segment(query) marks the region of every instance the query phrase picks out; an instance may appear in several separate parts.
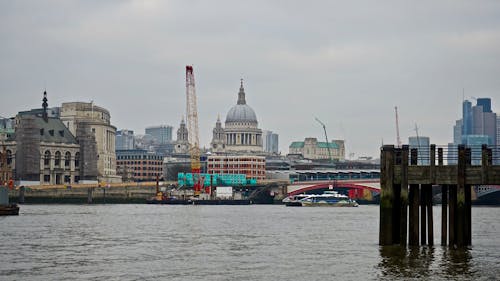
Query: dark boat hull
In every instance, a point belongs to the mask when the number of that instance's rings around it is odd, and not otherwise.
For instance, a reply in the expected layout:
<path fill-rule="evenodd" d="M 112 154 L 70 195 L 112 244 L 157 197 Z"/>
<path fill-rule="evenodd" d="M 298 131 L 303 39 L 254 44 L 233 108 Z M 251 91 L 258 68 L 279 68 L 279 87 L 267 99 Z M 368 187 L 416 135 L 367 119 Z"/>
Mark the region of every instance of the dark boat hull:
<path fill-rule="evenodd" d="M 13 215 L 19 215 L 19 206 L 16 204 L 9 204 L 11 205 L 1 206 L 0 207 L 0 216 Z"/>

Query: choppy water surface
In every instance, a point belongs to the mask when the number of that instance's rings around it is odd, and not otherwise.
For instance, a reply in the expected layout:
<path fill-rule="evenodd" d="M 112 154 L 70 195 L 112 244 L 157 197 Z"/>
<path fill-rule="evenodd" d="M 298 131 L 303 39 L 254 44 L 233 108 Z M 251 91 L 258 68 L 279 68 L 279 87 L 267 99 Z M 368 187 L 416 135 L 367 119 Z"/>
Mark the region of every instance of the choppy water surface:
<path fill-rule="evenodd" d="M 357 208 L 297 208 L 274 205 L 230 206 L 166 206 L 144 205 L 22 205 L 20 217 L 0 217 L 0 280 L 396 280 L 498 280 L 500 276 L 500 208 L 473 208 L 473 247 L 467 250 L 453 250 L 442 246 L 426 247 L 405 250 L 398 247 L 378 247 L 379 206 L 361 206 Z M 439 207 L 435 207 L 435 243 L 439 245 Z"/>

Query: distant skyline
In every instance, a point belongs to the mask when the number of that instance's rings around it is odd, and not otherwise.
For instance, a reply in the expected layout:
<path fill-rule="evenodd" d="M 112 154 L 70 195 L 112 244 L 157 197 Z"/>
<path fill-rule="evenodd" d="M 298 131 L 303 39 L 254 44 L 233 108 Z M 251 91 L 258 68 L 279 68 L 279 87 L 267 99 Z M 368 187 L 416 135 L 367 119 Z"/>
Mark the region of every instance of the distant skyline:
<path fill-rule="evenodd" d="M 406 143 L 418 124 L 420 135 L 430 137 L 431 143 L 444 144 L 453 141 L 453 125 L 461 116 L 462 100 L 472 97 L 491 97 L 493 111 L 499 113 L 500 106 L 500 1 L 421 1 L 413 2 L 391 1 L 384 2 L 364 1 L 347 2 L 333 1 L 242 1 L 0 1 L 0 91 L 1 95 L 0 116 L 11 117 L 20 111 L 41 107 L 42 92 L 47 89 L 50 107 L 73 101 L 90 101 L 109 110 L 112 124 L 119 129 L 130 129 L 143 134 L 146 127 L 162 124 L 174 126 L 173 137 L 185 112 L 185 65 L 194 65 L 198 103 L 200 136 L 201 145 L 208 147 L 218 114 L 223 123 L 228 110 L 236 103 L 241 77 L 244 81 L 247 102 L 256 112 L 260 128 L 279 134 L 280 151 L 286 155 L 289 143 L 313 136 L 324 142 L 322 127 L 313 119 L 317 117 L 326 124 L 329 139 L 346 139 L 346 155 L 379 157 L 379 145 L 396 143 L 394 106 L 398 106 L 401 139 Z"/>

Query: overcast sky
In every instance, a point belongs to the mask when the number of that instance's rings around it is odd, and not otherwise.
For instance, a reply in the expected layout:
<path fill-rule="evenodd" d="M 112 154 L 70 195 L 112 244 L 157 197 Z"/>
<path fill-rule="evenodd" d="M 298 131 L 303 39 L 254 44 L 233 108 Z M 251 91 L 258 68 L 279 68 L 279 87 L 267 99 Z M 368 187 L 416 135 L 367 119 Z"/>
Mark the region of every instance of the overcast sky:
<path fill-rule="evenodd" d="M 452 141 L 452 126 L 461 114 L 462 89 L 467 97 L 492 97 L 493 111 L 500 112 L 500 1 L 196 1 L 14 1 L 0 0 L 0 116 L 11 117 L 19 111 L 40 107 L 43 89 L 47 89 L 50 106 L 58 106 L 63 102 L 91 100 L 110 111 L 112 124 L 119 129 L 128 128 L 142 135 L 146 126 L 165 124 L 174 125 L 174 136 L 185 110 L 185 64 L 194 65 L 198 102 L 200 137 L 202 145 L 208 146 L 218 113 L 223 121 L 230 107 L 236 104 L 240 78 L 244 79 L 247 103 L 256 111 L 260 128 L 279 133 L 280 149 L 286 155 L 289 143 L 309 137 L 325 138 L 321 127 L 314 119 L 315 115 L 326 124 L 329 139 L 346 139 L 346 155 L 378 157 L 381 143 L 390 144 L 396 141 L 394 105 L 399 107 L 401 137 L 405 143 L 408 136 L 415 134 L 415 122 L 419 127 L 419 134 L 429 136 L 434 144 L 444 144 Z"/>

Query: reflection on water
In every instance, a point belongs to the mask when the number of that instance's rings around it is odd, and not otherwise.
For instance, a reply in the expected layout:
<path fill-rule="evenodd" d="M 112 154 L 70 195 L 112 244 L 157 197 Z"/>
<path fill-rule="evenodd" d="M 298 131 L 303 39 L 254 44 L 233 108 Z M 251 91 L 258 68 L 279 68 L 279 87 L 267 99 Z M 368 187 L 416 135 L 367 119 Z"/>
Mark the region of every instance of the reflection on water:
<path fill-rule="evenodd" d="M 435 247 L 431 246 L 411 247 L 408 248 L 395 245 L 393 246 L 381 246 L 379 249 L 381 258 L 378 266 L 380 270 L 382 277 L 388 280 L 393 279 L 424 279 L 440 277 L 444 279 L 458 277 L 462 279 L 468 280 L 473 277 L 473 272 L 470 264 L 472 257 L 470 249 L 455 249 L 441 246 Z"/>
<path fill-rule="evenodd" d="M 240 281 L 255 280 L 264 281 L 289 280 L 499 280 L 500 240 L 500 208 L 473 208 L 473 240 L 471 249 L 458 250 L 440 246 L 405 248 L 397 246 L 378 247 L 378 206 L 361 206 L 357 208 L 289 208 L 282 206 L 163 206 L 145 205 L 23 205 L 19 216 L 0 218 L 0 253 L 4 258 L 0 263 L 0 280 L 193 280 L 216 281 L 223 280 Z M 436 229 L 440 229 L 438 216 L 434 218 Z M 435 210 L 435 216 L 441 215 Z"/>

